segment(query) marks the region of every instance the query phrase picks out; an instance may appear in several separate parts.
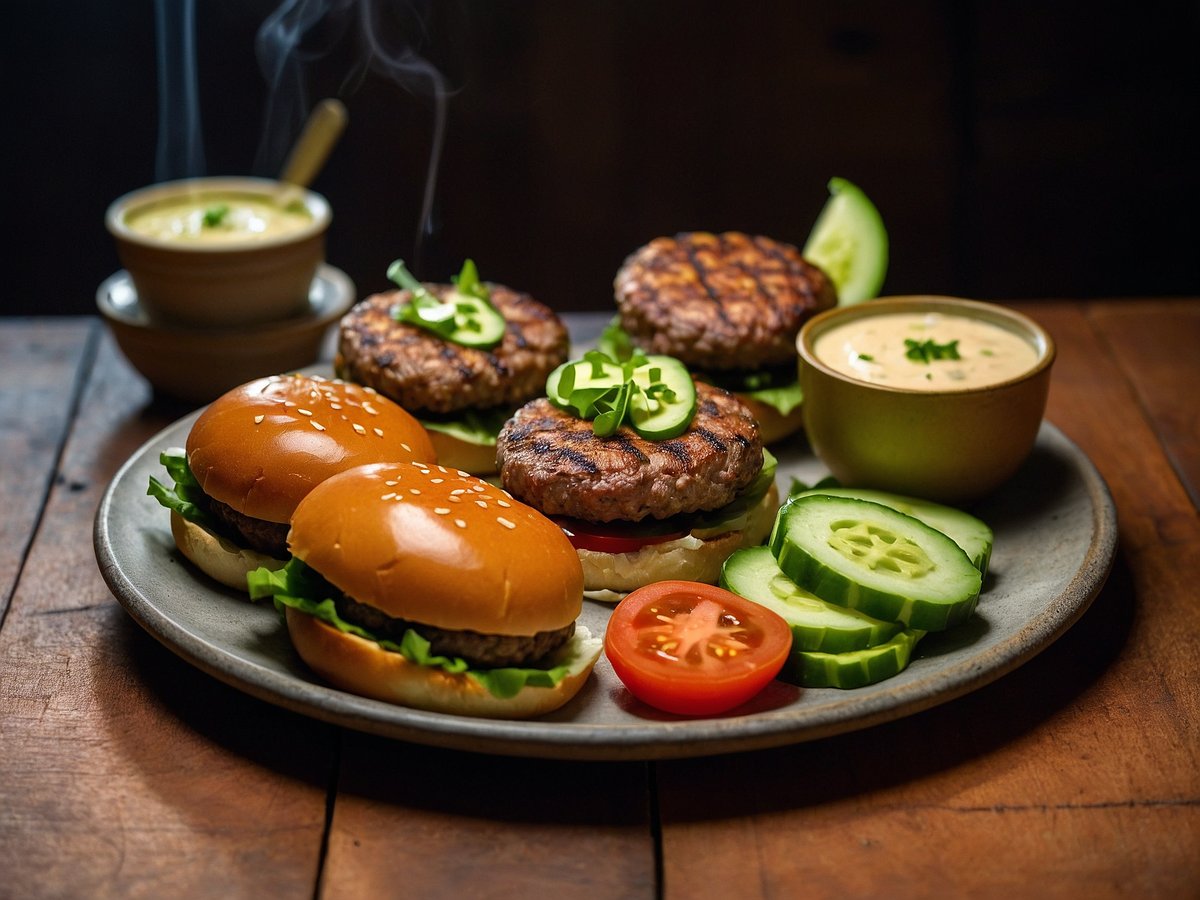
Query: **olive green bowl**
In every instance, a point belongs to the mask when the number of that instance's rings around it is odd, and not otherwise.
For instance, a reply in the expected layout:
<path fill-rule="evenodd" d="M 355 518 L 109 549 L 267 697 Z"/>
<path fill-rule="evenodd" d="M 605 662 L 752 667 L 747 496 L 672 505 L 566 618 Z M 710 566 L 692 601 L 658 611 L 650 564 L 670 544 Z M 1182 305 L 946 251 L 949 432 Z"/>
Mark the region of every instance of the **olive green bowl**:
<path fill-rule="evenodd" d="M 908 296 L 885 298 L 826 311 L 809 320 L 798 334 L 799 378 L 804 394 L 804 422 L 810 445 L 834 477 L 846 485 L 875 488 L 950 503 L 966 503 L 994 491 L 1012 475 L 1031 451 L 1044 414 L 1055 348 L 1049 334 L 1029 318 L 999 305 L 939 296 Z M 839 372 L 817 358 L 814 347 L 818 339 L 832 329 L 862 317 L 905 312 L 931 313 L 980 319 L 1000 327 L 1028 342 L 1035 349 L 1036 363 L 1014 377 L 987 386 L 958 389 L 919 390 L 871 383 Z"/>
<path fill-rule="evenodd" d="M 115 242 L 119 259 L 132 278 L 145 314 L 165 325 L 217 328 L 264 324 L 306 314 L 310 286 L 325 255 L 325 235 L 332 218 L 328 202 L 318 193 L 279 181 L 246 177 L 208 177 L 161 183 L 130 192 L 114 201 L 106 211 L 105 224 Z M 141 230 L 135 225 L 140 214 L 176 201 L 202 209 L 211 204 L 217 207 L 228 197 L 246 197 L 281 209 L 296 206 L 304 211 L 308 221 L 297 229 L 278 234 L 249 235 L 219 242 L 168 239 Z"/>

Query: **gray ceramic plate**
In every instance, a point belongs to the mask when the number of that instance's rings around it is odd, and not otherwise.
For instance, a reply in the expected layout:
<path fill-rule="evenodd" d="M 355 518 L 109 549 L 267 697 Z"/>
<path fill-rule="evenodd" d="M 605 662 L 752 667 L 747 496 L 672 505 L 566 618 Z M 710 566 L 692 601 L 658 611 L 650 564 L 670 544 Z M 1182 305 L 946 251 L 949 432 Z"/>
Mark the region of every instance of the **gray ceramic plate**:
<path fill-rule="evenodd" d="M 297 657 L 272 606 L 253 603 L 206 579 L 175 551 L 166 513 L 145 491 L 149 476 L 162 474 L 156 457 L 163 448 L 183 445 L 195 413 L 153 438 L 120 469 L 101 500 L 95 524 L 95 551 L 103 577 L 129 614 L 167 647 L 198 668 L 258 698 L 322 720 L 407 741 L 487 753 L 577 759 L 645 759 L 694 756 L 768 747 L 818 738 L 898 718 L 955 698 L 997 679 L 1044 649 L 1078 619 L 1104 584 L 1116 548 L 1116 516 L 1108 489 L 1088 458 L 1053 426 L 1044 424 L 1031 459 L 995 497 L 973 510 L 996 530 L 991 572 L 973 619 L 950 632 L 924 638 L 908 668 L 892 679 L 857 690 L 799 689 L 776 682 L 744 708 L 717 718 L 687 719 L 656 712 L 631 699 L 602 657 L 585 689 L 564 708 L 544 718 L 526 722 L 493 721 L 417 711 L 354 696 L 322 685 Z M 810 483 L 826 473 L 801 442 L 778 450 L 780 488 L 786 492 L 793 476 Z M 604 631 L 610 607 L 585 601 L 581 622 L 597 635 Z"/>

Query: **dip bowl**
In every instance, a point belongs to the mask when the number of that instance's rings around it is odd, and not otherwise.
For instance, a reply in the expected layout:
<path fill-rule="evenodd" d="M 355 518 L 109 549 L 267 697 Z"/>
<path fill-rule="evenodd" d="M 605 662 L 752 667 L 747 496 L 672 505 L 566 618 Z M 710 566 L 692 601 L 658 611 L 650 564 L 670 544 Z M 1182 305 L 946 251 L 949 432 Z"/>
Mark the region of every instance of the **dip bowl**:
<path fill-rule="evenodd" d="M 1044 414 L 1055 350 L 1051 337 L 1031 319 L 999 305 L 939 296 L 889 297 L 823 312 L 805 323 L 797 338 L 800 383 L 804 393 L 804 425 L 813 450 L 836 478 L 846 486 L 867 487 L 949 503 L 967 503 L 994 491 L 1010 477 L 1031 452 Z M 919 329 L 909 344 L 902 333 L 890 337 L 892 353 L 847 350 L 856 340 L 848 329 L 867 327 L 881 332 L 889 314 L 913 314 L 930 323 L 931 344 L 926 344 Z M 992 358 L 1006 354 L 962 342 L 961 362 L 948 359 L 961 349 L 956 339 L 975 323 L 1014 349 L 1007 371 Z M 974 383 L 960 372 L 980 361 L 994 367 Z M 852 375 L 836 360 L 850 356 Z"/>
<path fill-rule="evenodd" d="M 118 198 L 108 208 L 104 223 L 115 241 L 119 259 L 132 278 L 144 313 L 164 325 L 220 328 L 268 323 L 305 313 L 311 285 L 324 256 L 325 235 L 332 217 L 328 202 L 320 194 L 281 181 L 244 177 L 209 177 L 162 183 L 137 190 Z"/>

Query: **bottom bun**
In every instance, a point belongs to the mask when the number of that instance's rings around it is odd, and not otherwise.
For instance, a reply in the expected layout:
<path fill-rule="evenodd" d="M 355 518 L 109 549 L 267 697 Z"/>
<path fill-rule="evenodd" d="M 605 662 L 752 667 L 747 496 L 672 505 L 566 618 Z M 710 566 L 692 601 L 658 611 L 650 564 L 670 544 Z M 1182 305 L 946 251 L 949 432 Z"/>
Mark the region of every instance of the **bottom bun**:
<path fill-rule="evenodd" d="M 778 491 L 772 486 L 741 528 L 704 538 L 697 537 L 694 533 L 675 540 L 648 545 L 637 551 L 622 553 L 608 553 L 582 549 L 578 550 L 584 573 L 584 595 L 590 599 L 613 602 L 620 600 L 626 594 L 644 585 L 660 581 L 678 580 L 717 584 L 725 560 L 737 549 L 762 543 L 770 532 L 778 507 Z"/>
<path fill-rule="evenodd" d="M 803 405 L 799 405 L 785 415 L 776 408 L 749 395 L 738 393 L 737 397 L 750 411 L 759 424 L 760 436 L 764 445 L 773 444 L 799 431 L 803 425 Z"/>
<path fill-rule="evenodd" d="M 285 565 L 286 561 L 249 549 L 240 547 L 227 539 L 214 534 L 201 526 L 189 521 L 172 510 L 171 515 L 171 530 L 177 546 L 184 556 L 205 573 L 222 584 L 243 592 L 247 591 L 246 575 L 250 572 L 262 566 L 276 571 Z"/>
<path fill-rule="evenodd" d="M 299 655 L 314 672 L 336 687 L 366 697 L 424 710 L 479 717 L 513 719 L 537 716 L 563 706 L 582 688 L 600 654 L 602 642 L 580 625 L 568 647 L 574 654 L 569 673 L 553 688 L 526 686 L 511 698 L 498 698 L 467 674 L 451 674 L 439 668 L 414 664 L 399 653 L 386 650 L 374 642 L 343 632 L 307 614 L 287 607 L 286 618 L 290 636 Z"/>
<path fill-rule="evenodd" d="M 464 440 L 433 428 L 427 429 L 436 454 L 438 464 L 479 476 L 494 475 L 497 471 L 495 443 L 482 444 Z"/>

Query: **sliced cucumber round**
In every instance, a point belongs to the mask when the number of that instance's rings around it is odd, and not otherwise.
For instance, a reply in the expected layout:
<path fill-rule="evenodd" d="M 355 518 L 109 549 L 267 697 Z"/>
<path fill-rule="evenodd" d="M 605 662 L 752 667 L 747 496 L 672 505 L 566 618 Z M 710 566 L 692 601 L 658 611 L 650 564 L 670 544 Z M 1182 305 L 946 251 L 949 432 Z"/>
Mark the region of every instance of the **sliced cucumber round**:
<path fill-rule="evenodd" d="M 821 268 L 832 280 L 837 290 L 840 305 L 852 305 L 877 296 L 884 282 L 888 265 L 888 237 L 882 218 L 873 203 L 858 187 L 845 179 L 834 177 L 828 183 L 830 196 L 816 220 L 802 252 L 804 258 Z"/>
<path fill-rule="evenodd" d="M 841 653 L 829 653 L 809 651 L 793 651 L 780 677 L 805 687 L 831 687 L 843 689 L 852 689 L 875 683 L 896 675 L 907 666 L 913 649 L 925 632 L 915 629 L 906 629 L 899 632 L 887 642 L 867 649 Z"/>
<path fill-rule="evenodd" d="M 857 499 L 819 495 L 796 497 L 782 507 L 769 542 L 781 570 L 800 586 L 829 602 L 861 611 L 872 617 L 927 631 L 946 630 L 972 614 L 981 588 L 981 573 L 953 540 L 917 519 L 880 504 Z"/>
<path fill-rule="evenodd" d="M 727 559 L 723 567 L 720 582 L 721 586 L 761 605 L 783 617 L 793 632 L 793 651 L 820 651 L 829 655 L 860 650 L 886 643 L 902 629 L 899 624 L 875 619 L 858 611 L 827 603 L 794 583 L 780 569 L 769 547 L 757 546 L 738 550 Z"/>
<path fill-rule="evenodd" d="M 830 487 L 816 488 L 803 492 L 799 496 L 817 494 L 865 500 L 881 504 L 918 519 L 933 528 L 945 534 L 958 544 L 982 575 L 986 575 L 994 540 L 994 532 L 985 522 L 964 511 L 923 499 L 863 488 Z"/>
<path fill-rule="evenodd" d="M 667 440 L 681 435 L 690 424 L 696 409 L 696 393 L 693 379 L 684 364 L 672 357 L 655 355 L 647 357 L 647 363 L 633 370 L 632 380 L 642 391 L 633 393 L 630 400 L 630 416 L 633 427 L 640 436 L 649 440 Z"/>
<path fill-rule="evenodd" d="M 454 309 L 454 327 L 445 336 L 446 340 L 468 347 L 486 349 L 498 345 L 502 340 L 506 331 L 507 323 L 502 314 L 490 302 L 474 296 L 454 292 L 448 300 Z"/>

